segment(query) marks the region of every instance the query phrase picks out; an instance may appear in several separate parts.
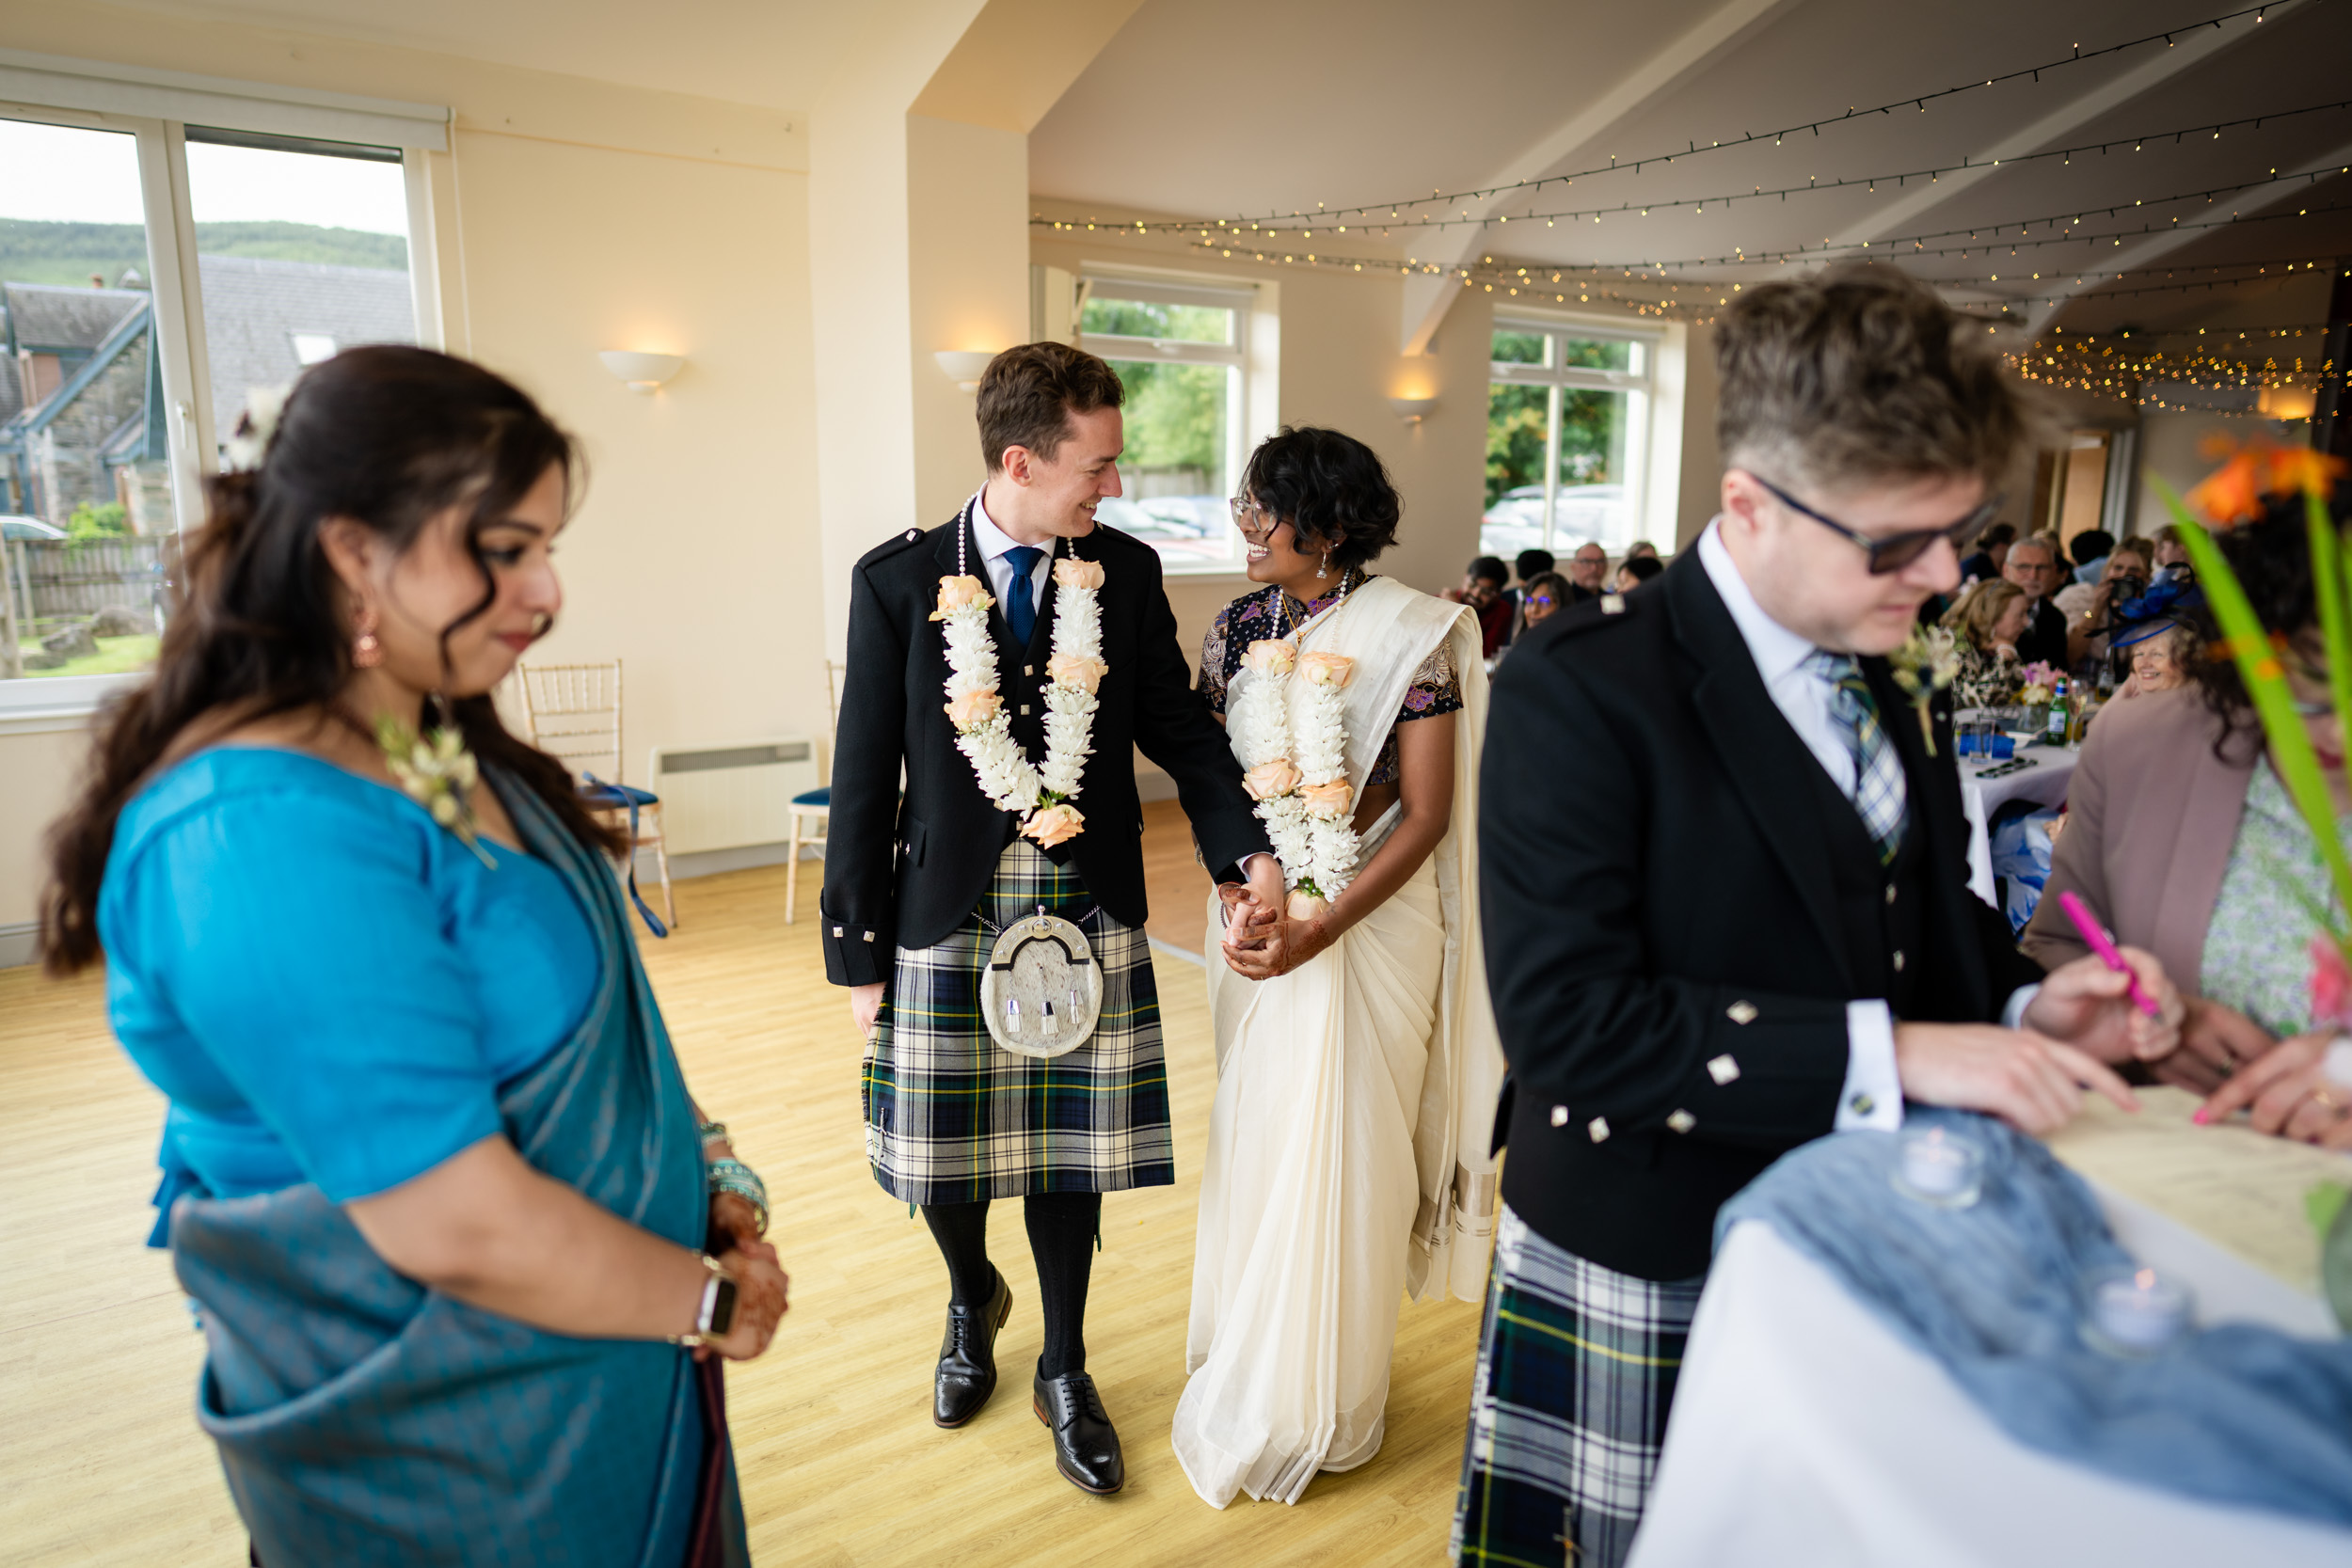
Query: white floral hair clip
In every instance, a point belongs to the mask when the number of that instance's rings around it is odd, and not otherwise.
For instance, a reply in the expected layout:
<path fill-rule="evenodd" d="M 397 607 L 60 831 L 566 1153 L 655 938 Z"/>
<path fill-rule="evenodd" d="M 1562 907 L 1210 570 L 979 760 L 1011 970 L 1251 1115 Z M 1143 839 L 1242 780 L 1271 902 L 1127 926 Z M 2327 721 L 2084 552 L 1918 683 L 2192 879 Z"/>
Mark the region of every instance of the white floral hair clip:
<path fill-rule="evenodd" d="M 257 471 L 278 427 L 292 388 L 290 383 L 250 389 L 246 405 L 224 447 L 224 467 L 230 471 Z"/>

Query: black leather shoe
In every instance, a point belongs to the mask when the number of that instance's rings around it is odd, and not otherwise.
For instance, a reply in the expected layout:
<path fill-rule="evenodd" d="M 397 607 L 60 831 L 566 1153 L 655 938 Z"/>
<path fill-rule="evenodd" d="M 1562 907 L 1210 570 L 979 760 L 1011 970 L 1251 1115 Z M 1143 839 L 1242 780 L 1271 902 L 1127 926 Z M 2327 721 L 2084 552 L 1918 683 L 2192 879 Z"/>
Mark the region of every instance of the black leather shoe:
<path fill-rule="evenodd" d="M 1040 1419 L 1053 1431 L 1058 1470 L 1072 1483 L 1091 1494 L 1109 1495 L 1122 1490 L 1124 1482 L 1123 1457 L 1120 1440 L 1102 1404 L 1089 1374 L 1074 1372 L 1050 1379 L 1039 1376 L 1033 1380 L 1033 1407 Z"/>
<path fill-rule="evenodd" d="M 950 1305 L 935 1375 L 934 1419 L 937 1426 L 953 1429 L 965 1424 L 984 1407 L 996 1386 L 997 1372 L 993 1358 L 993 1344 L 1009 1313 L 1012 1296 L 1000 1270 L 996 1272 L 995 1291 L 984 1307 L 977 1308 Z"/>

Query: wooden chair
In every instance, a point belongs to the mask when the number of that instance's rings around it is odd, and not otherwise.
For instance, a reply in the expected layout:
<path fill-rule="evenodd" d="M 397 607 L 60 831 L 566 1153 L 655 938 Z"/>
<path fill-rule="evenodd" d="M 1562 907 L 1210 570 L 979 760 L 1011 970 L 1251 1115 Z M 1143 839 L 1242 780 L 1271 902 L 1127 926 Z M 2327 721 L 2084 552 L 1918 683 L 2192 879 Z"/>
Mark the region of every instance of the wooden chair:
<path fill-rule="evenodd" d="M 829 828 L 830 784 L 794 796 L 790 805 L 790 829 L 787 864 L 787 924 L 794 923 L 796 916 L 798 873 L 803 847 L 815 847 L 822 860 Z M 834 729 L 837 730 L 840 689 L 847 664 L 828 660 L 826 664 L 830 717 Z M 829 779 L 832 747 L 829 739 L 826 760 Z M 813 824 L 813 832 L 803 832 L 804 819 Z"/>
<path fill-rule="evenodd" d="M 582 782 L 589 773 L 607 784 L 625 784 L 622 724 L 622 662 L 617 659 L 597 663 L 519 665 L 517 671 L 521 708 L 530 742 L 557 758 Z M 678 924 L 666 852 L 660 804 L 658 799 L 641 804 L 626 865 L 632 866 L 637 848 L 651 848 L 656 856 L 668 926 L 675 930 Z M 629 832 L 629 814 L 626 808 L 604 808 L 594 813 Z"/>

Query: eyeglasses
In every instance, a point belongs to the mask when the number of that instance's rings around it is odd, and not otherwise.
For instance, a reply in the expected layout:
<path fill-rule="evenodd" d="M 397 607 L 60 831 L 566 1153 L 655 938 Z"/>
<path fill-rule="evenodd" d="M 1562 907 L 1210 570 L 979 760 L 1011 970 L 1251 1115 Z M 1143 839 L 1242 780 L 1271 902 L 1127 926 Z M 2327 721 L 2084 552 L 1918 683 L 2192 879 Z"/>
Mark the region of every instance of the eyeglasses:
<path fill-rule="evenodd" d="M 1229 499 L 1229 507 L 1235 525 L 1247 535 L 1261 538 L 1270 534 L 1282 522 L 1279 516 L 1262 506 L 1249 497 L 1238 496 Z"/>
<path fill-rule="evenodd" d="M 1529 609 L 1543 608 L 1548 610 L 1555 607 L 1556 603 L 1555 599 L 1548 594 L 1530 596 L 1525 601 L 1525 607 Z"/>
<path fill-rule="evenodd" d="M 1864 550 L 1868 558 L 1867 568 L 1872 575 L 1892 575 L 1915 562 L 1940 540 L 1950 543 L 1956 551 L 1967 546 L 1997 515 L 2006 499 L 1996 494 L 1963 519 L 1943 528 L 1905 531 L 1882 537 L 1868 536 L 1810 508 L 1752 470 L 1749 475 L 1787 507 L 1824 526 Z"/>

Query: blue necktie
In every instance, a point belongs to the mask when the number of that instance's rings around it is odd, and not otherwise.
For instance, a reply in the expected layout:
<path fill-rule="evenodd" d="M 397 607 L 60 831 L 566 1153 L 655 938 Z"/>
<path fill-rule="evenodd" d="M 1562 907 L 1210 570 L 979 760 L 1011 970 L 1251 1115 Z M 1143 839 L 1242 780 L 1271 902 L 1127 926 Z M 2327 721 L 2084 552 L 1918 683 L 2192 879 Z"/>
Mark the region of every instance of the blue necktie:
<path fill-rule="evenodd" d="M 1043 551 L 1032 546 L 1015 546 L 1004 553 L 1012 569 L 1012 575 L 1007 585 L 1005 607 L 1007 623 L 1016 643 L 1024 648 L 1029 643 L 1036 621 L 1036 594 L 1032 573 Z"/>

